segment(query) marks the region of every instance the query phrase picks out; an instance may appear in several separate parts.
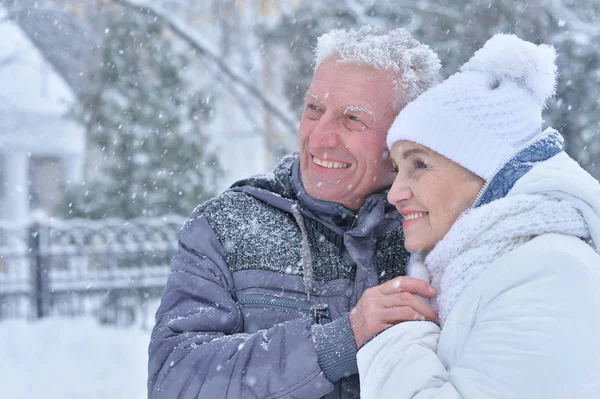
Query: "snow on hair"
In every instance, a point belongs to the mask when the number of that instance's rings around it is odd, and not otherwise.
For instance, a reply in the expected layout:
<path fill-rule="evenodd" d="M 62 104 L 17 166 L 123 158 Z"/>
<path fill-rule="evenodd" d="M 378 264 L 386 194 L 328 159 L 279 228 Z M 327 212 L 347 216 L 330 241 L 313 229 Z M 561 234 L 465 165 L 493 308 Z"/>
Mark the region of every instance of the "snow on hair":
<path fill-rule="evenodd" d="M 523 40 L 514 35 L 504 34 L 496 34 L 479 50 L 474 55 L 468 62 L 461 67 L 461 71 L 475 71 L 483 73 L 492 79 L 500 80 L 504 78 L 513 79 L 528 88 L 539 100 L 542 104 L 555 93 L 556 76 L 557 68 L 555 63 L 556 55 L 554 48 L 548 45 L 537 45 Z"/>
<path fill-rule="evenodd" d="M 440 78 L 439 72 L 441 64 L 438 55 L 426 45 L 419 42 L 406 30 L 401 28 L 392 30 L 379 27 L 373 27 L 368 25 L 356 30 L 335 29 L 328 32 L 319 37 L 315 52 L 314 65 L 315 69 L 326 59 L 333 56 L 337 61 L 351 63 L 373 67 L 377 70 L 390 71 L 394 76 L 397 93 L 394 108 L 399 109 L 425 91 L 439 82 Z"/>

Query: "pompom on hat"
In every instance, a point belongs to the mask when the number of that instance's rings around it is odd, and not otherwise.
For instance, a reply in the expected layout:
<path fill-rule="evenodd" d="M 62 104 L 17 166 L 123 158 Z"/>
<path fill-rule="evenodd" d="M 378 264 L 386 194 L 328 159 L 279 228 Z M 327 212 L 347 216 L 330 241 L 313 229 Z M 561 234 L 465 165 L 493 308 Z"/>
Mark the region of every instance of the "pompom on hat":
<path fill-rule="evenodd" d="M 554 95 L 556 78 L 555 51 L 550 45 L 536 45 L 509 34 L 497 34 L 487 41 L 460 70 L 445 81 L 427 91 L 406 106 L 397 116 L 388 133 L 387 144 L 390 149 L 399 140 L 411 141 L 432 149 L 487 180 L 524 145 L 542 132 L 542 113 L 546 100 Z"/>

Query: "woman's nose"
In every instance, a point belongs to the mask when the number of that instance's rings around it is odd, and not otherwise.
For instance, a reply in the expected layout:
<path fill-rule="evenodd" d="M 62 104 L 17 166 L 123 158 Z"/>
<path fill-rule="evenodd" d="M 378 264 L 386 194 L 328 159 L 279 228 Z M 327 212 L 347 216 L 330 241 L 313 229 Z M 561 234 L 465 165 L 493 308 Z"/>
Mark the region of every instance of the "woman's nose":
<path fill-rule="evenodd" d="M 388 192 L 387 199 L 389 203 L 395 206 L 401 203 L 412 199 L 413 195 L 412 191 L 406 183 L 406 179 L 401 179 L 397 177 Z"/>

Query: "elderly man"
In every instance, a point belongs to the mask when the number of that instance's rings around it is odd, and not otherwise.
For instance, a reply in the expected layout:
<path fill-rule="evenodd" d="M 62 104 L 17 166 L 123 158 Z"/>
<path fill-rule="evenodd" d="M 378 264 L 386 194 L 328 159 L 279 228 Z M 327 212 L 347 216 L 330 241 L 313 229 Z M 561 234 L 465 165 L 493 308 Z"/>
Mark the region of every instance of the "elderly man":
<path fill-rule="evenodd" d="M 179 254 L 173 259 L 172 269 L 156 320 L 149 350 L 149 398 L 280 398 L 356 398 L 359 394 L 356 358 L 357 347 L 386 328 L 401 321 L 437 317 L 434 311 L 414 294 L 430 297 L 436 293 L 426 282 L 403 277 L 407 260 L 398 212 L 386 202 L 385 191 L 395 178 L 385 143 L 386 132 L 397 114 L 406 104 L 438 81 L 440 63 L 435 53 L 415 40 L 407 31 L 366 27 L 355 31 L 335 30 L 319 38 L 315 60 L 316 70 L 307 94 L 299 131 L 300 151 L 284 158 L 272 174 L 253 177 L 237 183 L 217 197 L 199 206 L 181 230 Z"/>

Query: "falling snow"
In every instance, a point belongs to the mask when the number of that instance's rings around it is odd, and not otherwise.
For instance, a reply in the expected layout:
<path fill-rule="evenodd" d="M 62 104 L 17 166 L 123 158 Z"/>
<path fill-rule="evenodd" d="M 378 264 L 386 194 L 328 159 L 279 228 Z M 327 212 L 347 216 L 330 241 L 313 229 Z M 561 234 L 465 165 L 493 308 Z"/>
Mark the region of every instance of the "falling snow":
<path fill-rule="evenodd" d="M 126 217 L 175 215 L 186 218 L 198 204 L 242 178 L 258 174 L 265 181 L 274 176 L 269 173 L 285 154 L 296 149 L 303 104 L 313 71 L 317 37 L 326 31 L 367 25 L 405 28 L 441 55 L 443 77 L 452 74 L 495 32 L 510 32 L 531 41 L 553 44 L 559 55 L 559 79 L 556 98 L 549 103 L 543 119 L 564 134 L 569 153 L 596 177 L 600 177 L 600 28 L 600 3 L 589 1 L 545 0 L 533 3 L 516 0 L 420 0 L 409 2 L 361 0 L 281 1 L 122 0 L 111 2 L 91 0 L 85 6 L 64 0 L 12 1 L 0 1 L 0 219 L 13 222 L 80 217 L 111 220 L 114 216 Z M 80 319 L 52 318 L 38 322 L 0 318 L 0 364 L 8 365 L 0 376 L 0 396 L 9 398 L 145 398 L 148 331 L 136 327 L 122 328 L 97 325 L 102 309 L 97 306 Z M 215 222 L 230 226 L 243 236 L 278 228 L 276 221 L 259 218 L 251 213 L 242 221 L 222 213 Z M 402 60 L 408 72 L 393 85 L 405 84 L 415 92 L 411 66 L 432 68 L 423 58 L 423 47 L 417 47 Z M 238 248 L 225 236 L 222 244 L 225 252 L 257 257 L 261 248 Z M 288 230 L 263 240 L 270 249 L 290 245 Z M 371 54 L 365 42 L 365 51 L 382 67 L 388 66 L 394 51 Z M 327 37 L 316 64 L 328 54 L 345 50 L 327 47 Z M 0 278 L 12 267 L 1 252 Z M 128 270 L 115 269 L 121 280 L 139 275 Z M 300 274 L 300 263 L 284 267 L 285 274 Z M 244 382 L 252 388 L 263 376 L 247 375 Z M 346 106 L 344 112 L 372 112 L 361 106 Z M 83 274 L 96 260 L 74 265 Z M 112 237 L 96 245 L 113 245 L 123 237 Z M 98 286 L 81 277 L 86 292 Z M 169 321 L 171 327 L 182 326 L 186 317 Z M 141 10 L 139 4 L 151 6 L 155 16 Z M 148 258 L 157 242 L 148 241 Z M 93 223 L 84 218 L 80 225 L 90 227 Z M 270 349 L 266 335 L 261 348 Z M 387 160 L 390 152 L 384 151 L 381 158 Z"/>

